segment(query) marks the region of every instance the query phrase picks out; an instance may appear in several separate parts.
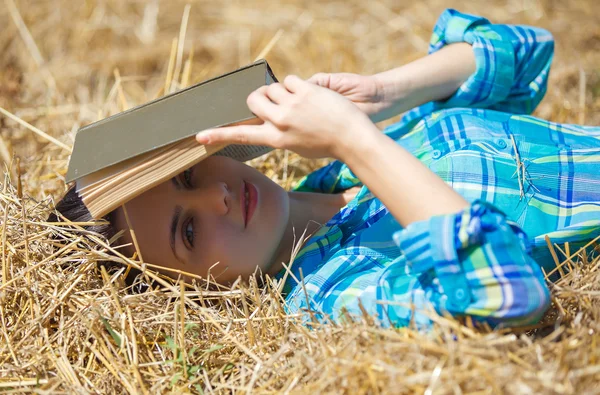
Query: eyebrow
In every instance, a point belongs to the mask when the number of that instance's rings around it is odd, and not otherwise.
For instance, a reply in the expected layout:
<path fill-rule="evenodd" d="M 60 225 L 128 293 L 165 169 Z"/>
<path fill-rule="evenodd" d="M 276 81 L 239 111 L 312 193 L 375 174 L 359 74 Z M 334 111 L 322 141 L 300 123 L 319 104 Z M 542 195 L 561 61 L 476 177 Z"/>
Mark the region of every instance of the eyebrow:
<path fill-rule="evenodd" d="M 177 255 L 175 245 L 176 245 L 175 241 L 176 233 L 178 226 L 178 225 L 182 210 L 181 206 L 177 205 L 174 210 L 174 211 L 171 223 L 170 232 L 170 241 L 169 239 L 171 249 L 176 259 L 180 261 L 179 257 Z"/>

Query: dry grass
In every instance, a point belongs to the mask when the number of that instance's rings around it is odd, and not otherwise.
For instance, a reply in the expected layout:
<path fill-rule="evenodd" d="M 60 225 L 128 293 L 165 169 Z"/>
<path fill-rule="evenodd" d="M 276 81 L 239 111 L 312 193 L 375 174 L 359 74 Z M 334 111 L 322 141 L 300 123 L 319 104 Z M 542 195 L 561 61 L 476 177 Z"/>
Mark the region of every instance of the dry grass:
<path fill-rule="evenodd" d="M 0 160 L 10 168 L 0 188 L 2 260 L 0 266 L 0 391 L 135 393 L 178 392 L 210 392 L 533 393 L 600 393 L 600 261 L 575 254 L 572 271 L 553 287 L 554 307 L 538 328 L 525 332 L 481 332 L 440 317 L 433 333 L 421 334 L 410 329 L 384 330 L 371 325 L 368 319 L 346 326 L 323 326 L 310 331 L 282 312 L 281 298 L 273 287 L 238 284 L 228 290 L 210 291 L 201 280 L 187 288 L 146 273 L 160 283 L 155 288 L 140 294 L 125 289 L 119 273 L 101 273 L 94 262 L 107 258 L 110 248 L 80 227 L 86 224 L 63 225 L 43 222 L 53 201 L 63 195 L 68 149 L 79 126 L 246 63 L 265 52 L 277 75 L 296 73 L 306 78 L 317 71 L 376 72 L 411 60 L 424 53 L 433 23 L 445 5 L 480 14 L 499 22 L 524 23 L 545 27 L 555 33 L 557 48 L 549 92 L 536 114 L 557 121 L 600 125 L 600 18 L 596 1 L 484 1 L 466 3 L 429 0 L 407 4 L 390 0 L 309 2 L 298 0 L 240 2 L 208 0 L 186 3 L 178 1 L 134 1 L 0 0 L 0 107 L 21 119 L 21 124 L 0 115 Z M 255 164 L 285 187 L 320 164 L 277 152 Z M 52 237 L 68 240 L 68 246 L 54 253 Z M 139 268 L 139 262 L 121 256 L 120 262 Z M 13 153 L 21 158 L 20 170 L 12 159 Z"/>

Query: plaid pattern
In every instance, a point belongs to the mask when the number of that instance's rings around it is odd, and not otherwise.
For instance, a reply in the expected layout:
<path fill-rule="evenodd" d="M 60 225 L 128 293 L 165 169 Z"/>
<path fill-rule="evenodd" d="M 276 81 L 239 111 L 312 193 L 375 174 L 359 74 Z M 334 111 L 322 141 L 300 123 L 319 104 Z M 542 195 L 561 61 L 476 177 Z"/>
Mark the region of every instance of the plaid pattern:
<path fill-rule="evenodd" d="M 546 246 L 545 236 L 558 243 L 570 242 L 573 249 L 600 235 L 600 128 L 558 124 L 523 115 L 532 111 L 543 97 L 553 52 L 552 36 L 544 30 L 527 27 L 491 24 L 485 19 L 448 10 L 442 14 L 434 30 L 429 51 L 436 51 L 448 43 L 464 41 L 473 44 L 478 70 L 446 101 L 425 104 L 408 112 L 400 122 L 387 128 L 384 132 L 413 154 L 472 204 L 470 208 L 458 214 L 435 217 L 402 228 L 382 203 L 363 186 L 355 198 L 305 243 L 296 257 L 290 271 L 281 273 L 289 313 L 310 310 L 317 319 L 340 321 L 347 315 L 376 314 L 381 325 L 428 327 L 431 322 L 428 310 L 460 316 L 467 315 L 494 325 L 522 325 L 537 321 L 549 304 L 549 292 L 541 269 L 552 270 L 555 264 Z M 302 179 L 296 190 L 336 193 L 361 183 L 343 163 L 334 162 Z"/>

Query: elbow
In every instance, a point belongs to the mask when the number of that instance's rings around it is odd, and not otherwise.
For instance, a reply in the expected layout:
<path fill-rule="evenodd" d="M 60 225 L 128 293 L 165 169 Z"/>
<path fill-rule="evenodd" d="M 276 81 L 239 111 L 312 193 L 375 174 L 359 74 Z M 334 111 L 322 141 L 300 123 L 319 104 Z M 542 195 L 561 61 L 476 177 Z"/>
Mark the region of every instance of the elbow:
<path fill-rule="evenodd" d="M 532 323 L 537 323 L 543 316 L 551 305 L 551 296 L 550 291 L 545 281 L 537 279 L 534 282 L 536 286 L 536 290 L 531 292 L 529 296 L 534 302 L 527 308 L 525 310 L 526 316 L 525 314 L 526 319 Z"/>
<path fill-rule="evenodd" d="M 545 29 L 541 28 L 536 28 L 537 30 L 537 34 L 540 38 L 539 41 L 543 43 L 544 43 L 544 45 L 552 49 L 554 49 L 554 45 L 555 41 L 553 36 L 551 32 Z"/>
<path fill-rule="evenodd" d="M 549 59 L 553 57 L 554 52 L 555 42 L 553 35 L 548 30 L 536 27 L 532 27 L 527 30 L 526 39 L 530 45 L 533 44 L 536 52 L 541 53 L 541 57 Z"/>
<path fill-rule="evenodd" d="M 505 311 L 498 315 L 504 318 L 501 319 L 510 326 L 516 326 L 529 325 L 537 323 L 548 309 L 551 303 L 551 295 L 547 284 L 543 277 L 532 273 L 530 277 L 522 277 L 514 279 L 509 279 L 502 287 L 502 291 L 504 295 L 505 306 L 501 309 Z"/>

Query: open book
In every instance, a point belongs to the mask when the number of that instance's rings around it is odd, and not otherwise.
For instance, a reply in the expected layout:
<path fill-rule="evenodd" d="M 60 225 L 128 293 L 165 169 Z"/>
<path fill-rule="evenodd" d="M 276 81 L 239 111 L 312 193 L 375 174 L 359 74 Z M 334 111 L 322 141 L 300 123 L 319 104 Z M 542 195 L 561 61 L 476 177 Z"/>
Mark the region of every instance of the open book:
<path fill-rule="evenodd" d="M 269 151 L 268 147 L 234 145 L 224 146 L 202 146 L 195 141 L 196 132 L 211 128 L 244 123 L 257 123 L 257 119 L 247 107 L 246 100 L 250 93 L 261 86 L 277 81 L 266 61 L 262 60 L 238 70 L 204 82 L 86 126 L 78 130 L 66 177 L 67 182 L 76 181 L 76 190 L 93 217 L 99 218 L 147 190 L 165 181 L 213 154 L 224 155 L 243 161 L 250 160 Z"/>

